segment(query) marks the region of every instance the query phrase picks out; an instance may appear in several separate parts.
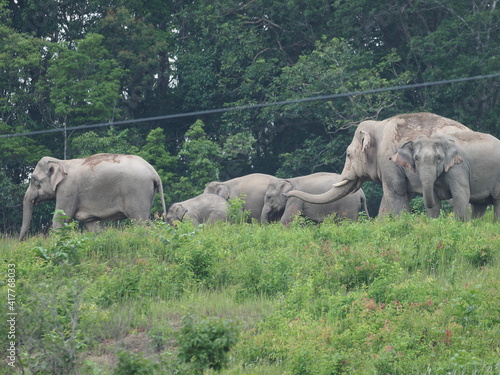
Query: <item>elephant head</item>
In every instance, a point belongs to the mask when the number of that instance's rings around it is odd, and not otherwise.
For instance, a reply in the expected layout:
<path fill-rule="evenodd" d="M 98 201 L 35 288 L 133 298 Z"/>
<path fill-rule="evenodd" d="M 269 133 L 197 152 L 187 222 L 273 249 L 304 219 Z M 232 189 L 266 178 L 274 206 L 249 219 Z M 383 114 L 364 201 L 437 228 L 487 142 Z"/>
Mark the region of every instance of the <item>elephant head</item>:
<path fill-rule="evenodd" d="M 288 198 L 284 194 L 290 191 L 294 188 L 292 183 L 288 180 L 281 179 L 277 179 L 276 181 L 269 183 L 264 199 L 264 205 L 262 210 L 261 219 L 261 223 L 266 223 L 278 217 L 282 214 L 285 209 Z"/>
<path fill-rule="evenodd" d="M 422 185 L 425 207 L 429 209 L 433 208 L 435 204 L 434 197 L 434 187 L 437 178 L 456 164 L 461 163 L 463 160 L 459 153 L 456 143 L 450 136 L 429 136 L 421 135 L 401 146 L 395 154 L 390 158 L 393 162 L 418 174 Z"/>
<path fill-rule="evenodd" d="M 377 180 L 377 159 L 376 150 L 374 146 L 374 137 L 371 130 L 372 121 L 365 121 L 358 126 L 352 141 L 346 151 L 346 159 L 340 182 L 333 184 L 332 188 L 324 193 L 320 194 L 311 194 L 295 190 L 284 196 L 294 196 L 311 203 L 323 204 L 336 201 L 351 193 L 353 193 L 360 189 L 364 182 L 371 180 Z"/>
<path fill-rule="evenodd" d="M 20 240 L 24 239 L 28 231 L 31 221 L 34 208 L 39 202 L 56 199 L 56 192 L 59 184 L 63 181 L 67 174 L 65 166 L 63 161 L 49 157 L 43 157 L 37 164 L 30 179 L 30 183 L 23 200 L 23 218 L 20 236 Z"/>
<path fill-rule="evenodd" d="M 230 194 L 228 186 L 224 183 L 215 181 L 209 183 L 206 187 L 204 191 L 204 193 L 209 194 L 215 194 L 220 196 L 227 200 L 230 198 Z"/>
<path fill-rule="evenodd" d="M 169 209 L 167 212 L 166 218 L 166 222 L 171 225 L 176 221 L 182 221 L 188 210 L 180 203 L 174 203 Z"/>

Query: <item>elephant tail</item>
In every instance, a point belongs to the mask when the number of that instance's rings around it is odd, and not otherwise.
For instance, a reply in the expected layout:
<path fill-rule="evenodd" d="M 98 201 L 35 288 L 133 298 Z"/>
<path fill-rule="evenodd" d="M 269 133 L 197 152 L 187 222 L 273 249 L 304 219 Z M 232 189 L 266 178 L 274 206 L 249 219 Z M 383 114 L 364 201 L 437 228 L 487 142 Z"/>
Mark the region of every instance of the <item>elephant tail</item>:
<path fill-rule="evenodd" d="M 163 187 L 162 182 L 160 177 L 158 176 L 156 183 L 156 188 L 158 193 L 159 193 L 162 206 L 162 211 L 163 209 L 162 216 L 165 222 L 167 214 L 165 201 Z"/>
<path fill-rule="evenodd" d="M 370 219 L 369 211 L 368 210 L 366 197 L 364 193 L 361 196 L 361 202 L 363 209 L 366 214 L 367 218 Z"/>

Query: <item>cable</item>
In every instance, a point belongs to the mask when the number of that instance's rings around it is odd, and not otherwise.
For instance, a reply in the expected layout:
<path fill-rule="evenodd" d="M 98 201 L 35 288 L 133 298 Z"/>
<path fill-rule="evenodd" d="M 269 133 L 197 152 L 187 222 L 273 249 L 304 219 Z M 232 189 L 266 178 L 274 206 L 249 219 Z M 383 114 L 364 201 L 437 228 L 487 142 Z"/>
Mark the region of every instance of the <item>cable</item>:
<path fill-rule="evenodd" d="M 73 127 L 49 129 L 22 133 L 0 135 L 0 138 L 8 138 L 24 136 L 29 136 L 66 131 L 82 130 L 94 128 L 145 122 L 174 119 L 178 118 L 200 116 L 240 110 L 244 110 L 300 103 L 323 100 L 328 100 L 352 96 L 378 93 L 433 86 L 470 81 L 500 77 L 500 73 L 476 76 L 412 84 L 382 88 L 319 96 L 290 100 L 232 107 L 175 114 L 136 119 L 124 120 L 112 122 L 83 125 Z"/>

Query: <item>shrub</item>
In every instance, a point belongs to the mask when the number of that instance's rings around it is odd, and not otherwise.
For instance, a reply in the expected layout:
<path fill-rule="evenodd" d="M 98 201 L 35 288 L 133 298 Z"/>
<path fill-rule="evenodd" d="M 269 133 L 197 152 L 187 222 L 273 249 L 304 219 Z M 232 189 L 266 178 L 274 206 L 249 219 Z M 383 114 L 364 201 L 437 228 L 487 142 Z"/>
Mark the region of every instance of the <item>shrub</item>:
<path fill-rule="evenodd" d="M 158 364 L 149 359 L 144 358 L 141 354 L 128 351 L 122 351 L 117 354 L 118 360 L 118 364 L 116 368 L 113 373 L 115 375 L 151 375 L 158 368 Z"/>
<path fill-rule="evenodd" d="M 178 336 L 179 353 L 178 357 L 181 362 L 188 363 L 192 368 L 196 374 L 202 374 L 205 369 L 213 369 L 217 371 L 221 370 L 225 365 L 227 361 L 227 354 L 237 341 L 238 337 L 238 332 L 236 324 L 232 320 L 214 317 L 212 318 L 205 318 L 198 320 L 193 315 L 188 315 L 183 318 L 183 325 Z"/>

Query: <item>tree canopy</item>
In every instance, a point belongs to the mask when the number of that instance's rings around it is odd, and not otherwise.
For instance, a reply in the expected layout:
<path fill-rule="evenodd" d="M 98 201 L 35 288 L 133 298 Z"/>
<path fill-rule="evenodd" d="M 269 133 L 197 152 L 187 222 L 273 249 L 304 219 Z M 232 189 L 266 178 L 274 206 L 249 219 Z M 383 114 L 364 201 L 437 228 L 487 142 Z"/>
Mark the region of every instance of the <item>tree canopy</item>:
<path fill-rule="evenodd" d="M 254 172 L 268 173 L 288 177 L 320 171 L 340 172 L 355 125 L 366 118 L 382 119 L 399 113 L 429 111 L 457 120 L 474 129 L 500 136 L 500 79 L 484 79 L 417 89 L 409 89 L 259 108 L 247 109 L 97 128 L 90 130 L 65 130 L 79 125 L 111 122 L 307 98 L 311 97 L 496 73 L 500 72 L 500 9 L 496 0 L 354 0 L 350 1 L 324 0 L 183 1 L 91 0 L 77 3 L 65 0 L 0 0 L 0 135 L 58 129 L 63 131 L 15 138 L 0 138 L 0 200 L 3 230 L 15 230 L 19 224 L 18 212 L 27 178 L 39 158 L 46 155 L 62 158 L 82 157 L 98 152 L 131 152 L 144 156 L 159 172 L 163 180 L 167 199 L 171 202 L 199 193 L 210 179 L 227 179 Z"/>

